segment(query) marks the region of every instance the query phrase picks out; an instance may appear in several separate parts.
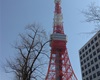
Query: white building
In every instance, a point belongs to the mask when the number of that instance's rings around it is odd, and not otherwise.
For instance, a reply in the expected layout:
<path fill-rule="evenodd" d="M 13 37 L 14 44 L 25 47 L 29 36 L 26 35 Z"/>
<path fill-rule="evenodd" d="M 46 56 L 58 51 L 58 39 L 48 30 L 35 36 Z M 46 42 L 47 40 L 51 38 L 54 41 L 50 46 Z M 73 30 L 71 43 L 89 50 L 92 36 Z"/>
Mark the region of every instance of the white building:
<path fill-rule="evenodd" d="M 85 44 L 79 51 L 80 63 L 82 76 L 82 80 L 100 80 L 100 30 Z"/>

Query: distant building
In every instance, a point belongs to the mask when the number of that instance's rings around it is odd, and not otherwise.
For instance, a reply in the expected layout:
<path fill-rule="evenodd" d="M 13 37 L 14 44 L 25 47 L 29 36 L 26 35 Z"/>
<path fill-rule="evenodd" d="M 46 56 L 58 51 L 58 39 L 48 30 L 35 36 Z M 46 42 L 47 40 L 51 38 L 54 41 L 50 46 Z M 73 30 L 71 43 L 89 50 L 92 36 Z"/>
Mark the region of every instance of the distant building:
<path fill-rule="evenodd" d="M 82 80 L 100 80 L 100 30 L 85 44 L 79 51 L 80 63 L 82 76 Z"/>

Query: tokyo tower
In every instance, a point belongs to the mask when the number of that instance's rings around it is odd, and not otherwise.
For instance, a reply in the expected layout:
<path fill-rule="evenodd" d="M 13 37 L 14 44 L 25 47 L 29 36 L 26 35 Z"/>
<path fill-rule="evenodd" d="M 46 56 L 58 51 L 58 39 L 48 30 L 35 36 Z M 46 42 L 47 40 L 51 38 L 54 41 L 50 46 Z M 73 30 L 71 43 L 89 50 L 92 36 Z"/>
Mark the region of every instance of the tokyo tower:
<path fill-rule="evenodd" d="M 45 80 L 78 80 L 76 76 L 75 75 L 73 70 L 69 59 L 67 50 L 66 45 L 67 41 L 65 33 L 64 35 L 63 22 L 62 20 L 63 16 L 62 18 L 61 8 L 60 3 L 61 5 L 61 0 L 54 0 L 55 6 L 54 18 L 53 21 L 54 19 L 53 28 L 53 32 L 50 37 L 51 39 L 50 43 L 51 51 L 50 59 L 49 63 L 48 70 Z"/>

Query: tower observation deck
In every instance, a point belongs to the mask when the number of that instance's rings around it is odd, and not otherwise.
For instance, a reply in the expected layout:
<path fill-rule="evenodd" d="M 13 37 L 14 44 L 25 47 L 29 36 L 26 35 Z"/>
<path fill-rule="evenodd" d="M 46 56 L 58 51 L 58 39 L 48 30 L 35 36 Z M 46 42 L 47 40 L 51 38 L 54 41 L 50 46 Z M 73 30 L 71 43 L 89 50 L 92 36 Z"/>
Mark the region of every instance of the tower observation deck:
<path fill-rule="evenodd" d="M 55 6 L 54 17 L 53 21 L 54 19 L 53 26 L 53 32 L 50 36 L 51 42 L 50 41 L 51 52 L 50 59 L 49 63 L 48 70 L 45 80 L 78 80 L 76 76 L 75 75 L 73 70 L 69 59 L 67 50 L 66 46 L 67 40 L 66 35 L 64 33 L 63 23 L 62 19 L 63 19 L 61 11 L 61 0 L 54 0 Z"/>

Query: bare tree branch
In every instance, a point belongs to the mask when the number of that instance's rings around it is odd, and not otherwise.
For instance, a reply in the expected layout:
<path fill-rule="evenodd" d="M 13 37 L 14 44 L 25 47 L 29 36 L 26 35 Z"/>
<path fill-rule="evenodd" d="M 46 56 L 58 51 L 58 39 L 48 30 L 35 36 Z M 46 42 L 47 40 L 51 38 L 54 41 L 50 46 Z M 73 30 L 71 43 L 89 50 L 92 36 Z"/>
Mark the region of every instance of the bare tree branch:
<path fill-rule="evenodd" d="M 20 44 L 15 46 L 15 49 L 19 50 L 18 51 L 18 55 L 14 60 L 13 62 L 8 60 L 7 59 L 8 68 L 12 69 L 8 72 L 12 72 L 16 75 L 16 79 L 19 80 L 31 80 L 32 77 L 34 80 L 38 80 L 39 76 L 40 78 L 39 74 L 43 75 L 41 76 L 45 75 L 39 70 L 41 70 L 40 68 L 47 63 L 43 62 L 42 63 L 42 59 L 41 57 L 39 62 L 39 57 L 41 53 L 42 55 L 40 56 L 45 57 L 43 56 L 48 57 L 47 53 L 45 49 L 46 44 L 50 41 L 48 40 L 47 39 L 46 32 L 38 26 L 35 24 L 31 24 L 33 25 L 29 25 L 25 28 L 30 31 L 28 32 L 30 33 L 28 33 L 24 35 L 25 34 L 21 34 L 19 35 L 21 39 L 21 40 Z M 38 74 L 35 74 L 35 72 L 38 72 Z M 42 76 L 41 79 L 43 79 Z"/>
<path fill-rule="evenodd" d="M 92 4 L 88 7 L 88 10 L 86 10 L 82 11 L 82 12 L 86 18 L 86 22 L 91 22 L 100 23 L 100 7 L 99 6 L 95 6 L 94 3 L 90 3 Z"/>

